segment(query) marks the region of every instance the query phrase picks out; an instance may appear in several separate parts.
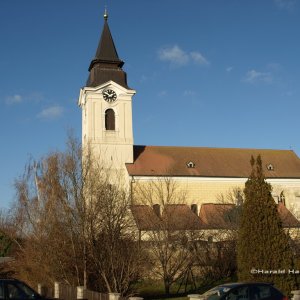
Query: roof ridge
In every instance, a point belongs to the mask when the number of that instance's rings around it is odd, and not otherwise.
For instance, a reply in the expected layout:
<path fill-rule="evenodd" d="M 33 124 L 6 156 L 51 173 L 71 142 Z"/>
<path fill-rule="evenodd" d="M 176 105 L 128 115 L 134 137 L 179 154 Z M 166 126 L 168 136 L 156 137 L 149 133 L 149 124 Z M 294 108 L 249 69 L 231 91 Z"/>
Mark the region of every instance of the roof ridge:
<path fill-rule="evenodd" d="M 201 149 L 220 150 L 245 150 L 250 151 L 248 150 L 254 151 L 252 150 L 259 151 L 278 151 L 283 152 L 281 151 L 291 152 L 295 153 L 295 151 L 291 149 L 282 149 L 262 148 L 249 148 L 229 147 L 219 147 L 199 146 L 182 146 L 164 145 L 134 145 L 134 147 L 156 148 L 182 148 Z"/>

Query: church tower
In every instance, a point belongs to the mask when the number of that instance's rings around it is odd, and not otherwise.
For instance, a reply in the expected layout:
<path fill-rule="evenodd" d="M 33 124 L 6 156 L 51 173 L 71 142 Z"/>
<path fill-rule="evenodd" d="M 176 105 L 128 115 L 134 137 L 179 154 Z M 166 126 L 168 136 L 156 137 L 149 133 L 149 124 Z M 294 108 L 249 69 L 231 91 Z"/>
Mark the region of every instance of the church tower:
<path fill-rule="evenodd" d="M 90 73 L 85 87 L 81 89 L 78 103 L 82 110 L 82 143 L 84 147 L 90 145 L 96 156 L 103 163 L 105 167 L 115 170 L 124 170 L 126 163 L 133 163 L 133 143 L 132 108 L 132 98 L 136 91 L 128 87 L 126 73 L 122 68 L 124 62 L 120 60 L 108 25 L 108 16 L 105 11 L 104 18 L 104 24 L 102 33 L 95 57 L 91 62 L 89 68 Z"/>

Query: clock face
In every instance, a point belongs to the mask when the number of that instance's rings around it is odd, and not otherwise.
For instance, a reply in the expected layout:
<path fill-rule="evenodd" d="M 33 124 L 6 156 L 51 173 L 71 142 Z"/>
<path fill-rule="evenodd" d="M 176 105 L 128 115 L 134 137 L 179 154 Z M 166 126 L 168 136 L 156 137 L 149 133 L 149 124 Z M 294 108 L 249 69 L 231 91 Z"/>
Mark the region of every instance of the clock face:
<path fill-rule="evenodd" d="M 103 94 L 103 97 L 105 101 L 110 102 L 110 103 L 115 101 L 117 98 L 117 94 L 115 93 L 116 92 L 110 89 L 105 89 L 107 90 L 104 90 L 102 94 Z"/>

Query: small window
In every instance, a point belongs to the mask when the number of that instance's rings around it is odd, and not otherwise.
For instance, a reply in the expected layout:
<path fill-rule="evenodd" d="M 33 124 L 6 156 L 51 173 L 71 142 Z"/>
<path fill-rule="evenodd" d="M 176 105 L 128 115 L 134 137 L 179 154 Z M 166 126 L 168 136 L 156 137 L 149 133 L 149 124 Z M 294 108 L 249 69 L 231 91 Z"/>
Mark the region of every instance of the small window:
<path fill-rule="evenodd" d="M 190 168 L 195 168 L 195 163 L 191 161 L 187 163 L 187 167 Z"/>
<path fill-rule="evenodd" d="M 107 109 L 105 112 L 105 129 L 108 130 L 115 130 L 115 114 L 113 109 Z"/>
<path fill-rule="evenodd" d="M 268 164 L 267 167 L 268 172 L 269 171 L 273 171 L 274 170 L 274 166 L 272 164 Z"/>

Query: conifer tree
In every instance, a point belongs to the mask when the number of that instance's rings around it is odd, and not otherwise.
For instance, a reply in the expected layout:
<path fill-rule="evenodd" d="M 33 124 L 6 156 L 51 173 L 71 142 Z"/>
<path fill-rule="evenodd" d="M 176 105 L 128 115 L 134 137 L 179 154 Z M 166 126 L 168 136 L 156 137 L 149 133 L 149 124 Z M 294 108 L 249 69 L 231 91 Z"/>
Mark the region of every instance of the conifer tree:
<path fill-rule="evenodd" d="M 252 171 L 250 176 L 245 185 L 244 192 L 245 196 L 240 223 L 238 235 L 237 257 L 238 271 L 238 277 L 240 281 L 258 281 L 271 282 L 288 295 L 292 290 L 297 288 L 296 276 L 289 272 L 295 268 L 293 264 L 293 257 L 288 236 L 284 231 L 280 217 L 277 210 L 277 206 L 271 194 L 272 188 L 270 184 L 266 182 L 262 168 L 262 161 L 259 155 L 256 160 L 252 156 L 251 161 Z M 282 274 L 267 274 L 268 270 L 271 273 L 284 273 Z"/>

